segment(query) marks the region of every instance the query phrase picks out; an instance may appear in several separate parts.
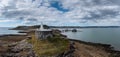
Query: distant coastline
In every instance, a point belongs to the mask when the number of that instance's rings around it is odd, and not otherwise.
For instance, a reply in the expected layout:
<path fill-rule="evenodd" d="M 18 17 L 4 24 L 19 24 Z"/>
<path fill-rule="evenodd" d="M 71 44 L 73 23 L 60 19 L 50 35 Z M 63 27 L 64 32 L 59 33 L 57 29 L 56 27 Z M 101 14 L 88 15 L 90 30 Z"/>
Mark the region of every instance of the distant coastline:
<path fill-rule="evenodd" d="M 120 26 L 48 26 L 51 28 L 120 28 Z M 40 25 L 36 25 L 32 26 L 20 26 L 10 29 L 11 30 L 23 30 L 32 29 L 39 28 Z M 45 24 L 45 26 L 46 26 L 46 25 Z"/>
<path fill-rule="evenodd" d="M 53 28 L 120 28 L 120 26 L 50 26 Z"/>

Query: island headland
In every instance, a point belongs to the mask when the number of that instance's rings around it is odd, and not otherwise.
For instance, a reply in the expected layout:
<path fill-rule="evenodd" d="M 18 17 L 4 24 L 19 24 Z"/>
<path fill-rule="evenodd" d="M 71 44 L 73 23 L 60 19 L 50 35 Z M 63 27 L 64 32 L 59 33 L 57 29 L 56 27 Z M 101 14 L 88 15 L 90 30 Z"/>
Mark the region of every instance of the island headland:
<path fill-rule="evenodd" d="M 53 37 L 49 37 L 46 39 L 40 40 L 42 39 L 37 39 L 35 35 L 35 31 L 33 30 L 29 30 L 31 29 L 35 29 L 40 27 L 38 26 L 28 26 L 30 27 L 24 26 L 20 26 L 12 29 L 15 30 L 25 30 L 21 33 L 26 33 L 26 35 L 1 35 L 0 38 L 0 57 L 120 57 L 120 51 L 114 49 L 114 47 L 113 47 L 109 44 L 96 43 L 81 41 L 82 40 L 69 39 L 66 35 L 62 35 L 60 30 L 52 30 L 52 33 Z M 48 28 L 48 26 L 44 25 L 45 28 Z"/>

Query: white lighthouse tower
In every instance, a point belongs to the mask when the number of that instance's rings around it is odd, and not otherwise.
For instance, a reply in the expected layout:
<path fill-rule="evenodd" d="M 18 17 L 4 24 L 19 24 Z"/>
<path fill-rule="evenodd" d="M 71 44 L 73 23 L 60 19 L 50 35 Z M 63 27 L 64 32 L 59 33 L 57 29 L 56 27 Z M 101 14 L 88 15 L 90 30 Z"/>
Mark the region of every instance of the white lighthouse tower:
<path fill-rule="evenodd" d="M 45 39 L 51 37 L 53 37 L 52 30 L 53 29 L 48 28 L 44 28 L 46 27 L 42 24 L 44 23 L 41 23 L 40 28 L 36 30 L 35 34 L 38 39 Z"/>

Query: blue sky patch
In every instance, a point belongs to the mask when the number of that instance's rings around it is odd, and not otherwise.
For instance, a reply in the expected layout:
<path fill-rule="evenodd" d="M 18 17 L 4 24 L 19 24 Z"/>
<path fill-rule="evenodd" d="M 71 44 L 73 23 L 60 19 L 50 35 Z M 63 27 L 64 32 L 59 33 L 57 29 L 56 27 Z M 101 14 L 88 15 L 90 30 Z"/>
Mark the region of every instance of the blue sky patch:
<path fill-rule="evenodd" d="M 64 12 L 68 12 L 70 10 L 68 9 L 64 9 L 60 3 L 59 1 L 53 1 L 55 2 L 51 2 L 51 7 L 53 7 L 60 11 Z"/>

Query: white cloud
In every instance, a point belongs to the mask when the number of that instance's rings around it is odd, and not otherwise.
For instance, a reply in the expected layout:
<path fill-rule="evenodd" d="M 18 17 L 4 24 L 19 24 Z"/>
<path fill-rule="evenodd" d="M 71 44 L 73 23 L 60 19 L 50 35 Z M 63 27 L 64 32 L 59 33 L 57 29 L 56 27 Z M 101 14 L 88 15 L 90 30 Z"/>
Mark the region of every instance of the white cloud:
<path fill-rule="evenodd" d="M 58 25 L 66 23 L 70 24 L 73 23 L 78 24 L 78 25 L 82 23 L 89 23 L 90 25 L 99 24 L 97 25 L 102 25 L 103 21 L 105 23 L 104 24 L 108 25 L 112 25 L 112 22 L 116 22 L 118 24 L 120 20 L 119 17 L 120 19 L 119 11 L 120 13 L 120 4 L 116 2 L 113 2 L 113 0 L 33 0 L 35 1 L 31 0 L 0 0 L 0 16 L 8 19 L 8 18 L 14 20 L 20 20 L 22 17 L 23 23 L 30 23 L 33 21 L 30 21 L 31 18 L 34 19 L 38 20 L 33 22 L 33 23 L 36 23 L 37 21 L 38 25 L 41 21 L 46 23 L 47 24 Z M 52 7 L 51 4 L 52 3 L 54 2 L 59 2 L 59 6 L 64 9 L 68 9 L 68 11 L 61 10 L 61 11 L 56 8 L 57 7 Z M 5 22 L 5 20 L 0 20 L 0 22 Z M 119 0 L 115 0 L 117 1 Z M 6 21 L 8 21 L 7 19 Z"/>
<path fill-rule="evenodd" d="M 0 20 L 0 22 L 13 22 L 15 20 Z"/>

